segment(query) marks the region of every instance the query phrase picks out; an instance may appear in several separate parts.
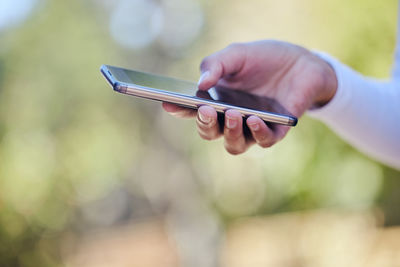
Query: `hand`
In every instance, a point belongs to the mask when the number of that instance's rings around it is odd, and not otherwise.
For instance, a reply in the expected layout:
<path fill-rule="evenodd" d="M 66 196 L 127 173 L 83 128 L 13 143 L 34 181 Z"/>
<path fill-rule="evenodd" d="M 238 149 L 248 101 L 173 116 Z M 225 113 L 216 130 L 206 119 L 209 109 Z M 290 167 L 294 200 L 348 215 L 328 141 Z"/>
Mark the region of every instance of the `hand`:
<path fill-rule="evenodd" d="M 237 90 L 243 90 L 253 94 L 272 98 L 276 100 L 294 116 L 299 117 L 310 108 L 323 106 L 331 100 L 336 93 L 337 83 L 336 75 L 330 65 L 306 49 L 289 43 L 268 40 L 242 44 L 233 44 L 224 49 L 205 58 L 201 64 L 201 75 L 198 86 L 200 90 L 207 90 L 214 86 L 220 86 Z M 256 143 L 262 147 L 269 147 L 283 138 L 291 127 L 275 124 L 269 127 L 259 118 L 251 115 L 245 122 L 252 132 L 250 137 L 244 136 L 242 124 L 243 119 L 240 113 L 234 110 L 225 111 L 225 123 L 223 127 L 219 127 L 216 110 L 208 106 L 201 106 L 197 112 L 197 126 L 199 134 L 203 139 L 212 140 L 224 136 L 226 150 L 232 154 L 239 154 L 245 152 L 252 144 Z M 168 103 L 163 103 L 164 109 L 177 117 L 196 117 L 196 111 L 187 109 Z"/>

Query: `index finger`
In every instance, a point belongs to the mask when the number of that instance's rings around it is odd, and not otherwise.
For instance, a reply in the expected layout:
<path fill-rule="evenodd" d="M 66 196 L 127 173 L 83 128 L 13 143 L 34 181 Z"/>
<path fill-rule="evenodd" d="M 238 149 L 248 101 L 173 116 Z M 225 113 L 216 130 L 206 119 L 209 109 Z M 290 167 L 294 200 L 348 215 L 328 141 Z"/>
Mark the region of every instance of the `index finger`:
<path fill-rule="evenodd" d="M 166 102 L 163 102 L 162 105 L 163 109 L 167 112 L 174 116 L 181 118 L 192 118 L 196 116 L 197 111 L 193 109 L 182 107 L 175 104 L 170 103 Z"/>

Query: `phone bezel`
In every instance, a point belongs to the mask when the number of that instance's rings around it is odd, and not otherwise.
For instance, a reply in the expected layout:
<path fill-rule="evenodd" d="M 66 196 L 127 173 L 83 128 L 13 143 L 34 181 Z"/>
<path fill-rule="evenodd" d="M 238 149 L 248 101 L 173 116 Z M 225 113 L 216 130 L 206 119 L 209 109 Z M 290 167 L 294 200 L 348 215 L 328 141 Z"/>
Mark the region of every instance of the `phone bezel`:
<path fill-rule="evenodd" d="M 297 123 L 297 117 L 270 112 L 251 109 L 223 103 L 215 102 L 214 101 L 201 98 L 164 90 L 141 86 L 136 84 L 123 82 L 118 80 L 112 69 L 108 68 L 109 65 L 102 65 L 100 69 L 103 75 L 114 90 L 120 93 L 157 101 L 161 101 L 168 102 L 194 109 L 198 109 L 201 105 L 207 105 L 213 107 L 218 112 L 223 113 L 229 109 L 234 109 L 240 112 L 244 118 L 253 115 L 260 117 L 264 121 L 290 126 L 295 126 Z M 126 70 L 119 67 L 109 66 L 121 70 Z M 157 75 L 155 76 L 162 77 Z"/>

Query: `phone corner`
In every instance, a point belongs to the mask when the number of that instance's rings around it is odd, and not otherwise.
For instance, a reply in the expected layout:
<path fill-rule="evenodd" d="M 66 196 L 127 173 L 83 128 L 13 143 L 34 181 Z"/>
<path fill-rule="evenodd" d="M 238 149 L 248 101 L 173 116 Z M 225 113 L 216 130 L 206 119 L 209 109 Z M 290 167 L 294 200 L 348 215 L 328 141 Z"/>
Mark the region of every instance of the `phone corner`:
<path fill-rule="evenodd" d="M 122 93 L 126 93 L 127 91 L 127 86 L 124 84 L 119 82 L 115 82 L 113 86 L 114 91 L 116 91 Z"/>
<path fill-rule="evenodd" d="M 298 121 L 298 118 L 294 117 L 290 117 L 288 121 L 288 124 L 293 127 L 297 125 Z"/>

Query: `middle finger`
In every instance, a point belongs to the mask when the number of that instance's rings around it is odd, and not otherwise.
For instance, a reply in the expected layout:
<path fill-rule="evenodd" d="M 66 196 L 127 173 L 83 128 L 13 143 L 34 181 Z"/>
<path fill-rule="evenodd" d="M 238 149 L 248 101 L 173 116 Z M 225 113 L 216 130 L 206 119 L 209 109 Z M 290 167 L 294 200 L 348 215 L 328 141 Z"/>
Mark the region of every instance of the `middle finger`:
<path fill-rule="evenodd" d="M 224 139 L 225 140 L 224 144 L 226 149 L 229 153 L 234 155 L 242 153 L 246 151 L 247 149 L 246 139 L 243 133 L 243 120 L 241 115 L 238 111 L 234 110 L 227 110 L 225 113 Z"/>

